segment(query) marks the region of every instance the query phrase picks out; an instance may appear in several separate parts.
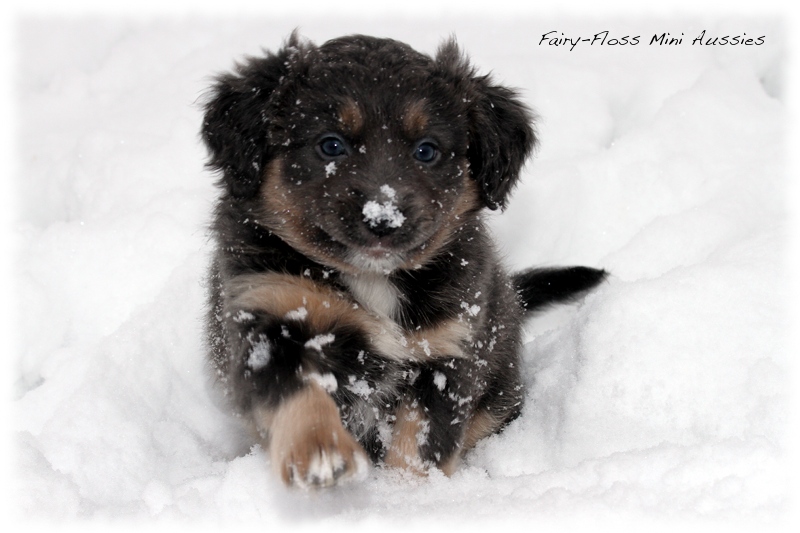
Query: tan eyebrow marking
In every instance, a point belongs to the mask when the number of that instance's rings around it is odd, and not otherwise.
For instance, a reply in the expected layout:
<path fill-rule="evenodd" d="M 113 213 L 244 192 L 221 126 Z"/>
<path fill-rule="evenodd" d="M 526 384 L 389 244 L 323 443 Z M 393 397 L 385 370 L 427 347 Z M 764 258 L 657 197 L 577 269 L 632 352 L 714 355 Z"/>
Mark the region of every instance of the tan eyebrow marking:
<path fill-rule="evenodd" d="M 425 100 L 416 100 L 409 103 L 406 108 L 402 119 L 403 127 L 407 135 L 411 138 L 415 138 L 420 136 L 424 133 L 429 121 L 429 116 L 425 109 Z"/>
<path fill-rule="evenodd" d="M 348 134 L 355 135 L 360 133 L 363 128 L 365 119 L 363 111 L 356 101 L 351 98 L 347 98 L 340 106 L 338 110 L 338 117 L 340 121 L 346 129 Z"/>

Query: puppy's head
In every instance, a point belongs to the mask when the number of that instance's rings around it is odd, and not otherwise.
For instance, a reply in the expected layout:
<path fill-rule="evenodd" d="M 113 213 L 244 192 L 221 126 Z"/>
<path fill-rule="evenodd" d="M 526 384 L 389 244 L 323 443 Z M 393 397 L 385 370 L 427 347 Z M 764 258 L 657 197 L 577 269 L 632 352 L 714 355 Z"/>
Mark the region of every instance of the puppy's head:
<path fill-rule="evenodd" d="M 396 41 L 357 35 L 332 40 L 318 47 L 292 36 L 278 53 L 250 59 L 217 80 L 206 108 L 203 136 L 210 153 L 209 165 L 221 173 L 220 183 L 231 201 L 250 206 L 259 222 L 316 261 L 348 271 L 387 271 L 420 266 L 446 242 L 457 228 L 483 207 L 502 208 L 535 141 L 529 112 L 512 91 L 476 74 L 452 40 L 442 45 L 434 59 Z"/>

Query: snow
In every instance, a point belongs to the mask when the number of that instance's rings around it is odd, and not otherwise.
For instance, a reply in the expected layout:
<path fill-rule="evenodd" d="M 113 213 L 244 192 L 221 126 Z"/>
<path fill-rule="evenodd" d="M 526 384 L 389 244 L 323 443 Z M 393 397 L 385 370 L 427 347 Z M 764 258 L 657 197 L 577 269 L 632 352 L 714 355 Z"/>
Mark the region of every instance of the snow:
<path fill-rule="evenodd" d="M 326 178 L 336 174 L 336 164 L 333 160 L 331 162 L 326 165 L 325 165 L 324 169 L 326 174 Z"/>
<path fill-rule="evenodd" d="M 316 350 L 322 352 L 324 346 L 331 343 L 335 341 L 335 335 L 331 334 L 322 334 L 314 337 L 305 342 L 305 346 Z"/>
<path fill-rule="evenodd" d="M 433 372 L 433 379 L 434 383 L 438 389 L 438 390 L 443 391 L 446 384 L 446 376 L 442 373 L 438 371 Z"/>
<path fill-rule="evenodd" d="M 481 309 L 481 307 L 475 304 L 471 305 L 463 300 L 460 305 L 462 309 L 465 309 L 470 316 L 477 316 Z"/>
<path fill-rule="evenodd" d="M 390 186 L 386 184 L 385 184 L 380 187 L 381 194 L 382 193 L 387 196 L 390 200 L 394 200 L 396 196 L 396 190 Z"/>
<path fill-rule="evenodd" d="M 271 347 L 268 341 L 265 338 L 264 340 L 260 340 L 253 345 L 248 358 L 247 364 L 252 370 L 257 371 L 267 366 L 271 358 Z"/>
<path fill-rule="evenodd" d="M 307 307 L 302 306 L 297 309 L 287 312 L 284 316 L 285 319 L 290 320 L 304 321 L 308 315 Z"/>
<path fill-rule="evenodd" d="M 309 379 L 318 385 L 323 389 L 331 394 L 336 392 L 338 388 L 338 383 L 335 377 L 332 373 L 321 374 L 313 372 L 307 375 L 308 380 Z"/>
<path fill-rule="evenodd" d="M 362 210 L 364 216 L 364 220 L 370 227 L 375 227 L 384 221 L 388 227 L 395 228 L 401 227 L 405 221 L 405 217 L 395 203 L 396 194 L 396 190 L 387 184 L 380 186 L 380 192 L 389 199 L 381 204 L 371 199 L 365 203 Z"/>
<path fill-rule="evenodd" d="M 783 25 L 762 18 L 580 19 L 563 16 L 471 17 L 433 11 L 428 18 L 291 17 L 204 18 L 90 17 L 19 19 L 15 29 L 16 215 L 12 228 L 19 247 L 12 276 L 16 297 L 18 351 L 15 365 L 13 506 L 22 517 L 72 524 L 83 518 L 147 524 L 257 522 L 260 527 L 358 527 L 375 530 L 422 525 L 523 524 L 542 529 L 642 521 L 668 527 L 778 528 L 790 507 L 788 307 L 786 181 L 787 90 Z M 536 109 L 541 146 L 504 214 L 489 219 L 509 266 L 582 264 L 607 268 L 613 276 L 582 303 L 548 311 L 527 326 L 522 370 L 528 395 L 521 417 L 500 434 L 481 442 L 451 479 L 436 471 L 425 479 L 372 469 L 362 482 L 317 495 L 286 491 L 271 473 L 268 458 L 212 393 L 202 343 L 206 269 L 212 248 L 206 230 L 215 193 L 198 137 L 202 98 L 213 74 L 230 68 L 236 58 L 277 46 L 295 26 L 317 42 L 354 32 L 391 36 L 429 53 L 452 32 L 482 71 L 515 88 Z M 537 43 L 551 29 L 573 38 L 608 30 L 613 36 L 662 34 L 767 36 L 764 46 L 738 47 L 551 47 Z"/>
<path fill-rule="evenodd" d="M 364 216 L 364 220 L 370 227 L 377 227 L 380 223 L 385 222 L 388 227 L 397 228 L 401 226 L 405 220 L 405 216 L 400 211 L 395 203 L 391 200 L 381 203 L 372 200 L 368 200 L 364 205 L 362 212 Z"/>

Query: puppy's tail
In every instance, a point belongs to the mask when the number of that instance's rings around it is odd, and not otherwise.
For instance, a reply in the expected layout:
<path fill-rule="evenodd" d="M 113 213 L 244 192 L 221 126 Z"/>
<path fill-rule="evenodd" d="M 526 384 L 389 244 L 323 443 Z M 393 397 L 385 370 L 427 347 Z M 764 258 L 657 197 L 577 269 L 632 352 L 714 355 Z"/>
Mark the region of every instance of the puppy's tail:
<path fill-rule="evenodd" d="M 574 301 L 606 279 L 607 271 L 586 267 L 577 266 L 575 267 L 536 268 L 523 271 L 512 276 L 512 282 L 517 291 L 521 305 L 526 312 L 532 312 L 553 304 Z"/>

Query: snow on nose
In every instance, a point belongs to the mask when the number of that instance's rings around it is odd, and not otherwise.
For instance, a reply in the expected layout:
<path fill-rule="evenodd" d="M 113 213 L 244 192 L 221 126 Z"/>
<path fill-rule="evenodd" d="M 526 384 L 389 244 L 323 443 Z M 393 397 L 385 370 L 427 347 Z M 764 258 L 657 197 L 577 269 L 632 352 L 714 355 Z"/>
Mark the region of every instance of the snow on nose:
<path fill-rule="evenodd" d="M 391 187 L 387 185 L 383 185 L 380 189 L 381 193 L 389 199 L 382 203 L 372 200 L 367 201 L 364 205 L 362 211 L 364 217 L 363 221 L 367 224 L 373 233 L 387 234 L 401 226 L 405 222 L 405 217 L 395 203 L 396 191 Z"/>

